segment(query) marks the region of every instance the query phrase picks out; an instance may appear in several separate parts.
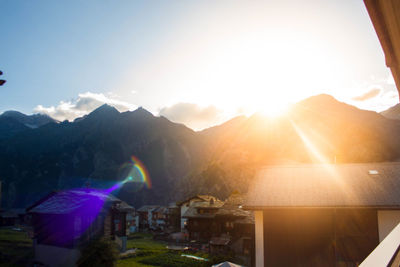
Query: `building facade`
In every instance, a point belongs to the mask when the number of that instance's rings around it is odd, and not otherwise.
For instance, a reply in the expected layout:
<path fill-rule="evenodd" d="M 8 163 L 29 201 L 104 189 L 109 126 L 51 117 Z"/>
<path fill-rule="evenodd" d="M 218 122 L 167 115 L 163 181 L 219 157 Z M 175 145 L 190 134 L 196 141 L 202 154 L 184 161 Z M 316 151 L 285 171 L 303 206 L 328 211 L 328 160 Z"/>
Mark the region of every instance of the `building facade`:
<path fill-rule="evenodd" d="M 272 166 L 261 169 L 255 180 L 254 186 L 250 189 L 246 203 L 244 208 L 255 211 L 255 236 L 256 266 L 335 266 L 339 265 L 356 266 L 361 263 L 400 221 L 400 198 L 398 193 L 400 189 L 400 163 L 370 163 L 366 164 L 320 164 L 281 166 Z"/>
<path fill-rule="evenodd" d="M 33 239 L 35 255 L 35 260 L 47 266 L 75 266 L 76 262 L 80 256 L 80 248 L 83 247 L 91 241 L 102 236 L 109 239 L 114 240 L 119 244 L 122 251 L 126 250 L 127 229 L 126 214 L 135 210 L 131 206 L 108 193 L 102 190 L 88 189 L 80 190 L 69 190 L 58 192 L 54 192 L 43 198 L 27 209 L 27 211 L 32 217 L 31 221 L 33 228 Z"/>

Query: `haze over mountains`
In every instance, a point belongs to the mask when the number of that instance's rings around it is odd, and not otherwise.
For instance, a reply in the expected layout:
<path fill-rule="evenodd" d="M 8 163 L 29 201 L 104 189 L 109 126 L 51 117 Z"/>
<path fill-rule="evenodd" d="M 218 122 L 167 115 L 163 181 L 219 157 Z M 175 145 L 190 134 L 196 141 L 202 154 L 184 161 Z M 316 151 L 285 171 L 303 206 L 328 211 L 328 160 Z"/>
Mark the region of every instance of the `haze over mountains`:
<path fill-rule="evenodd" d="M 395 106 L 391 107 L 390 108 L 386 110 L 379 113 L 386 117 L 390 119 L 395 119 L 400 120 L 400 104 L 396 104 Z"/>
<path fill-rule="evenodd" d="M 139 158 L 148 169 L 152 182 L 152 188 L 127 186 L 116 192 L 122 199 L 137 207 L 143 204 L 165 204 L 194 193 L 208 193 L 224 198 L 235 189 L 245 192 L 257 168 L 266 164 L 305 162 L 349 162 L 392 161 L 400 158 L 400 121 L 389 119 L 378 113 L 359 109 L 340 102 L 328 95 L 318 95 L 297 103 L 288 113 L 279 118 L 267 118 L 259 114 L 249 117 L 239 116 L 218 126 L 196 132 L 181 124 L 174 123 L 163 117 L 156 117 L 144 109 L 121 113 L 111 106 L 103 105 L 88 115 L 73 122 L 58 122 L 44 115 L 27 116 L 17 112 L 6 112 L 0 115 L 0 179 L 3 183 L 2 207 L 25 207 L 52 190 L 82 187 L 89 181 L 92 187 L 107 187 L 125 178 L 126 172 L 125 165 L 133 155 Z"/>

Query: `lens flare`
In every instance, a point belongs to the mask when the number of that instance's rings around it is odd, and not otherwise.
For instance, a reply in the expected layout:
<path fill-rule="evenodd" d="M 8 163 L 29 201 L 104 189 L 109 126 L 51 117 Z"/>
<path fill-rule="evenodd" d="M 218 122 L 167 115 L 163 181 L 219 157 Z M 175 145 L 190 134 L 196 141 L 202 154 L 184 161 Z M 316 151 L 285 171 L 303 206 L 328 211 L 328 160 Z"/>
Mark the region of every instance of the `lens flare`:
<path fill-rule="evenodd" d="M 125 184 L 129 182 L 129 184 L 135 184 L 134 188 L 139 190 L 145 187 L 149 189 L 151 188 L 151 182 L 149 174 L 143 163 L 135 156 L 131 156 L 131 158 L 129 162 L 122 165 L 121 167 L 121 171 L 123 174 L 124 180 L 114 185 L 106 191 L 110 192 L 119 189 Z"/>
<path fill-rule="evenodd" d="M 131 156 L 131 163 L 133 164 L 133 168 L 135 168 L 140 174 L 141 182 L 145 184 L 147 188 L 151 189 L 151 181 L 150 176 L 145 166 L 137 157 L 133 156 Z M 135 176 L 130 176 L 131 180 L 135 181 L 133 177 Z"/>

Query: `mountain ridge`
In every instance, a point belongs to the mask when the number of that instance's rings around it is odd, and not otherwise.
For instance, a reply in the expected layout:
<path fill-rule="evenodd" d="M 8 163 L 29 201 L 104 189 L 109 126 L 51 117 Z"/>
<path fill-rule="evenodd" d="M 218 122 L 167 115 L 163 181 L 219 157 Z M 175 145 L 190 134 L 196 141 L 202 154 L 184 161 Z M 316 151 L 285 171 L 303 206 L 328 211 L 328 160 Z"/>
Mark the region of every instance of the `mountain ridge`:
<path fill-rule="evenodd" d="M 167 118 L 155 116 L 143 108 L 121 113 L 113 107 L 104 105 L 78 120 L 55 123 L 49 123 L 34 129 L 25 126 L 14 119 L 6 118 L 13 125 L 24 128 L 17 133 L 0 139 L 0 176 L 3 182 L 3 194 L 2 207 L 24 207 L 50 191 L 81 187 L 89 180 L 93 186 L 106 188 L 124 179 L 132 156 L 139 158 L 148 169 L 153 186 L 147 187 L 127 186 L 115 193 L 122 199 L 137 207 L 143 204 L 164 204 L 181 199 L 191 194 L 212 194 L 222 199 L 235 189 L 245 193 L 253 177 L 256 169 L 266 164 L 273 164 L 277 162 L 295 162 L 310 163 L 324 160 L 331 163 L 335 157 L 340 162 L 394 161 L 400 158 L 400 142 L 397 137 L 400 132 L 400 121 L 388 119 L 378 113 L 359 109 L 338 101 L 331 96 L 321 95 L 297 103 L 284 115 L 278 118 L 269 118 L 257 113 L 249 117 L 239 116 L 219 125 L 197 132 L 182 124 L 170 122 Z M 319 156 L 312 152 L 312 146 L 318 150 Z"/>
<path fill-rule="evenodd" d="M 387 118 L 391 119 L 400 120 L 400 104 L 397 104 L 383 111 L 379 113 Z"/>

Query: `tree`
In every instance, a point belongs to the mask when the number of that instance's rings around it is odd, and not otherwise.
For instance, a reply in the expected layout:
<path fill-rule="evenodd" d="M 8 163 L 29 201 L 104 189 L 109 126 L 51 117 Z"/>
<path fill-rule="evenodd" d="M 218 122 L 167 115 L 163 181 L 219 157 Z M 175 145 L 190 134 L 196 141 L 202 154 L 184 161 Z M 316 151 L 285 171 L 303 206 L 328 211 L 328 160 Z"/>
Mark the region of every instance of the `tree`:
<path fill-rule="evenodd" d="M 0 86 L 1 86 L 7 81 L 5 80 L 0 79 Z M 2 73 L 4 72 L 0 71 L 0 76 L 4 74 Z"/>

